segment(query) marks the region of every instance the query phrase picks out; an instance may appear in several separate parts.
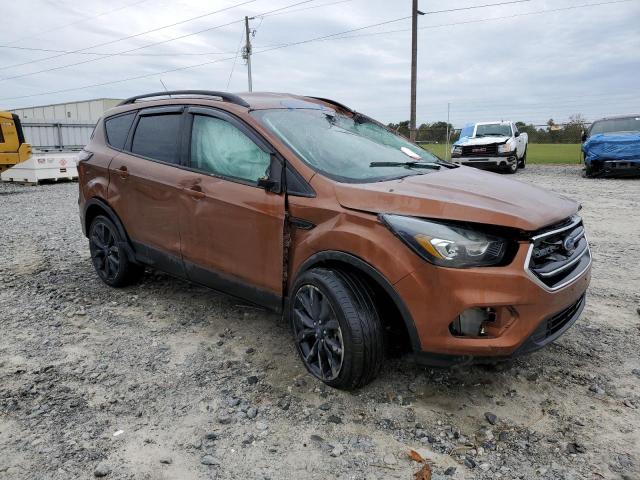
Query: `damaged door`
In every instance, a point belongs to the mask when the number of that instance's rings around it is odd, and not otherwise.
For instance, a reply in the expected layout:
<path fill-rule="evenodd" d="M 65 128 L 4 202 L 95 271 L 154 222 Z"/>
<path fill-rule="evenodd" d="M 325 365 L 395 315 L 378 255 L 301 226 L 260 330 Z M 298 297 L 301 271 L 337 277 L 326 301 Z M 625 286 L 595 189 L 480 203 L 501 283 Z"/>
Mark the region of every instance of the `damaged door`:
<path fill-rule="evenodd" d="M 110 162 L 109 202 L 125 225 L 138 257 L 146 263 L 174 275 L 184 277 L 184 271 L 181 259 L 179 228 L 178 224 L 179 208 L 176 198 L 181 192 L 181 182 L 187 172 L 181 169 L 181 130 L 183 121 L 182 106 L 146 108 L 140 111 L 133 130 L 120 153 Z"/>
<path fill-rule="evenodd" d="M 277 310 L 281 305 L 283 277 L 283 231 L 285 215 L 285 195 L 273 191 L 279 191 L 281 165 L 267 144 L 245 124 L 232 115 L 211 108 L 193 107 L 188 110 L 188 168 L 191 173 L 184 187 L 183 212 L 180 219 L 181 249 L 187 276 L 193 281 L 252 301 Z"/>

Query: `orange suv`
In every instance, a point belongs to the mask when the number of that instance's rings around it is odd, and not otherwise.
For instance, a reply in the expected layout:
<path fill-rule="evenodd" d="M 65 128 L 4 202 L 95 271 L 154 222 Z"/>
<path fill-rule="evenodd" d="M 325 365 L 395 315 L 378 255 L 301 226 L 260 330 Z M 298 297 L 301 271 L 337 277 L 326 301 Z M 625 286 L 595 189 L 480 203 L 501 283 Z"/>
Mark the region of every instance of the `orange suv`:
<path fill-rule="evenodd" d="M 378 122 L 339 103 L 327 99 L 272 93 L 235 94 L 207 91 L 178 91 L 141 95 L 126 100 L 101 118 L 79 161 L 79 202 L 82 227 L 88 238 L 92 261 L 99 277 L 109 286 L 120 287 L 137 281 L 148 266 L 280 312 L 290 321 L 297 350 L 308 371 L 329 385 L 347 389 L 360 387 L 375 378 L 386 354 L 410 351 L 423 362 L 433 365 L 496 361 L 535 350 L 555 340 L 574 323 L 584 307 L 592 259 L 576 202 L 528 184 L 445 162 L 392 132 Z"/>

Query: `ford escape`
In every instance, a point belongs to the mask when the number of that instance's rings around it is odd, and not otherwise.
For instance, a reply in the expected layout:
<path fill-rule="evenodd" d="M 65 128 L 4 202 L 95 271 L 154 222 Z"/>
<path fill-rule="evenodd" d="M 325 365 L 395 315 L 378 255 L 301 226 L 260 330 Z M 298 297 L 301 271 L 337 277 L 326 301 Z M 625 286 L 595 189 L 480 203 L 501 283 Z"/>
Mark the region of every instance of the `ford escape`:
<path fill-rule="evenodd" d="M 364 115 L 331 100 L 275 93 L 234 94 L 205 91 L 179 91 L 142 95 L 125 100 L 100 120 L 79 161 L 79 202 L 82 227 L 89 240 L 91 258 L 99 278 L 115 288 L 136 282 L 146 266 L 235 296 L 282 313 L 290 322 L 297 351 L 309 372 L 331 386 L 349 389 L 364 385 L 376 376 L 386 353 L 413 352 L 418 359 L 433 365 L 495 361 L 534 351 L 555 340 L 574 323 L 582 311 L 590 278 L 591 256 L 577 202 L 524 183 L 440 160 Z"/>

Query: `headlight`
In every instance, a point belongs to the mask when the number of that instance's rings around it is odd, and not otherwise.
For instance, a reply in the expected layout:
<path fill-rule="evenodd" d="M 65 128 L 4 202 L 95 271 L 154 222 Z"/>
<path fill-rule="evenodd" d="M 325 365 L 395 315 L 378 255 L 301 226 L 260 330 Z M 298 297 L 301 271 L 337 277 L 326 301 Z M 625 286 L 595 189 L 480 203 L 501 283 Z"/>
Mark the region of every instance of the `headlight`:
<path fill-rule="evenodd" d="M 514 144 L 510 142 L 508 142 L 502 145 L 498 145 L 498 153 L 508 153 L 514 150 Z"/>
<path fill-rule="evenodd" d="M 391 214 L 380 214 L 380 220 L 411 248 L 423 258 L 431 263 L 440 266 L 455 268 L 464 268 L 496 265 L 501 263 L 508 249 L 507 240 L 456 225 Z"/>
<path fill-rule="evenodd" d="M 452 150 L 452 154 L 462 154 L 462 147 L 460 146 L 453 146 Z"/>

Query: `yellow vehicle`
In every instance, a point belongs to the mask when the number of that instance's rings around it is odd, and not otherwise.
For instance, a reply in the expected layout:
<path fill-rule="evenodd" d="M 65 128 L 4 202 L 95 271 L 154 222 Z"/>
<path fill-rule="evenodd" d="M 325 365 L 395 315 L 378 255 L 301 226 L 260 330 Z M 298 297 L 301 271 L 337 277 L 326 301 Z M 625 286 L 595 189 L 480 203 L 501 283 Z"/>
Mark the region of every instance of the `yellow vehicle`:
<path fill-rule="evenodd" d="M 9 112 L 0 112 L 0 172 L 1 172 L 17 164 L 25 161 L 31 157 L 31 145 L 25 142 L 24 134 L 20 120 L 18 116 Z"/>

